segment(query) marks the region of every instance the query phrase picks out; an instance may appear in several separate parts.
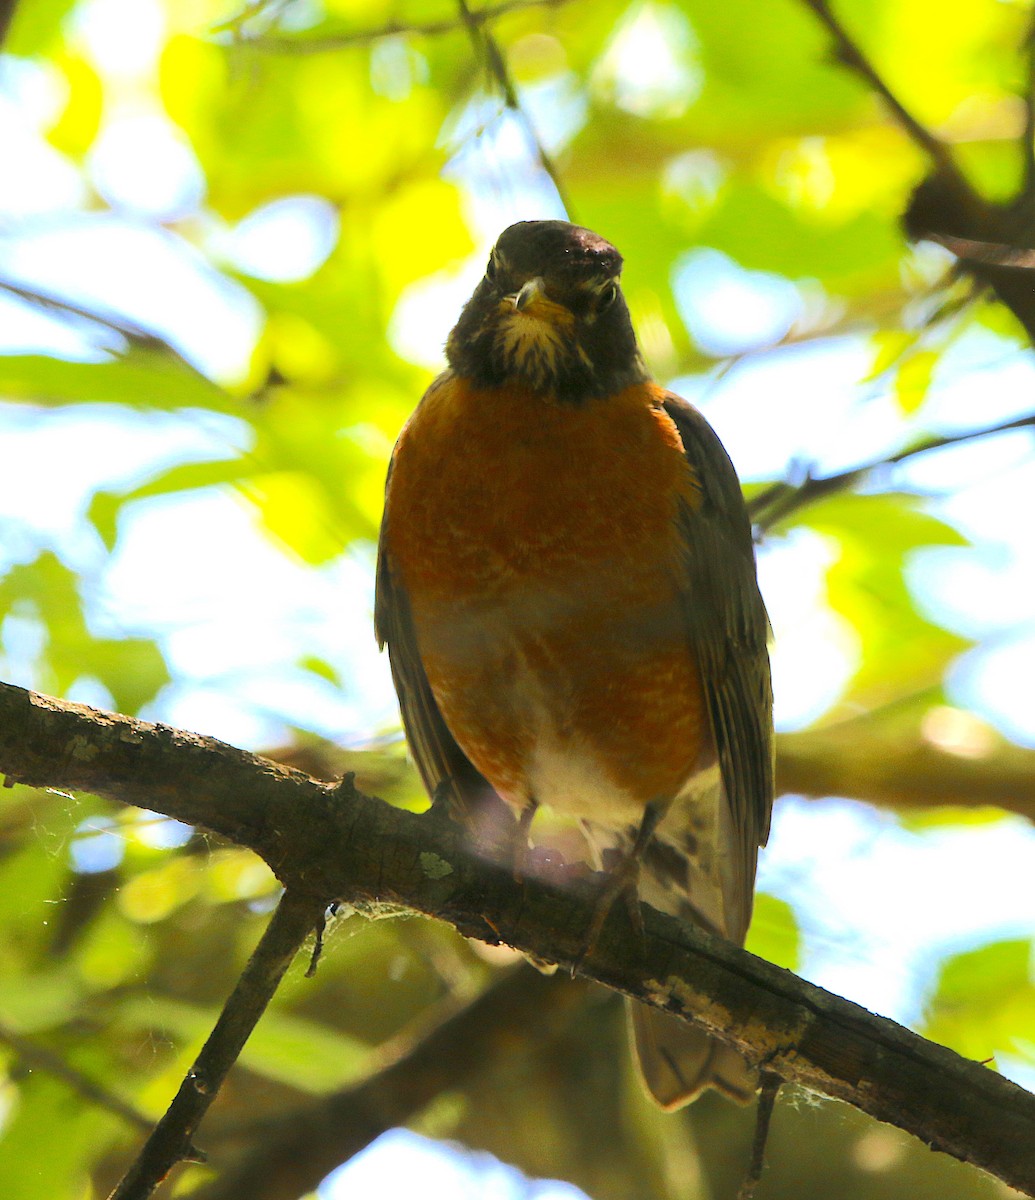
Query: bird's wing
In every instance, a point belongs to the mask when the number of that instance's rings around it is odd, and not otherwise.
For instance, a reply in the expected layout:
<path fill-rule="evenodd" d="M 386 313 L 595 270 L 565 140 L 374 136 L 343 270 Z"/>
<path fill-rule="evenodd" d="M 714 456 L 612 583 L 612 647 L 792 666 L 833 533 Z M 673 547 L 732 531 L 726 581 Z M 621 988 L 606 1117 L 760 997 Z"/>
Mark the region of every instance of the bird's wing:
<path fill-rule="evenodd" d="M 773 797 L 773 743 L 771 679 L 767 646 L 769 623 L 757 581 L 750 523 L 734 466 L 714 431 L 697 410 L 673 393 L 666 393 L 663 407 L 678 429 L 688 462 L 700 486 L 700 502 L 681 513 L 686 559 L 684 575 L 684 607 L 691 645 L 701 673 L 728 808 L 733 843 L 734 897 L 742 911 L 743 937 L 750 911 L 758 849 L 768 835 Z"/>
<path fill-rule="evenodd" d="M 444 791 L 455 813 L 471 811 L 493 793 L 491 788 L 460 748 L 447 727 L 432 693 L 420 655 L 408 597 L 405 588 L 393 568 L 387 518 L 382 524 L 379 538 L 375 590 L 375 634 L 380 648 L 388 647 L 392 674 L 410 750 L 429 795 L 438 800 Z M 390 463 L 386 485 L 386 494 L 391 482 L 392 467 Z"/>

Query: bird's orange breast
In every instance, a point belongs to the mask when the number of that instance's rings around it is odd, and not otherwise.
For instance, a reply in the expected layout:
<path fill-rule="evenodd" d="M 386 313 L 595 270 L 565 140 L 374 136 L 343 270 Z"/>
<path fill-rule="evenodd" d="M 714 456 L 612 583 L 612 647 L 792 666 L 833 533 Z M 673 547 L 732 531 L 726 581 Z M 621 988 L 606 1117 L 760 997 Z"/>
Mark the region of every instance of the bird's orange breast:
<path fill-rule="evenodd" d="M 674 794 L 698 765 L 710 745 L 698 671 L 688 648 L 680 582 L 686 567 L 678 520 L 681 505 L 695 506 L 699 489 L 656 385 L 641 385 L 577 406 L 554 402 L 515 385 L 484 391 L 448 374 L 433 385 L 399 439 L 386 504 L 387 547 L 393 570 L 408 593 L 421 658 L 442 715 L 461 748 L 504 797 L 517 805 L 531 798 L 587 816 L 586 806 L 597 802 L 631 810 L 619 818 L 635 822 L 644 803 Z M 573 777 L 580 771 L 592 779 L 584 790 Z"/>

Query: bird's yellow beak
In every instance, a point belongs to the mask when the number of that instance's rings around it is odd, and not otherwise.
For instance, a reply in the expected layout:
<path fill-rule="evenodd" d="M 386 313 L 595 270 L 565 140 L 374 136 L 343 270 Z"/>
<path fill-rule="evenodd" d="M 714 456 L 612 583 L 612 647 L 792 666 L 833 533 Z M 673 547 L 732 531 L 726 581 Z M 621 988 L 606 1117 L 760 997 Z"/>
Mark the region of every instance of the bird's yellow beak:
<path fill-rule="evenodd" d="M 514 308 L 519 312 L 524 312 L 537 299 L 545 296 L 544 280 L 540 277 L 534 277 L 525 283 L 513 299 Z"/>
<path fill-rule="evenodd" d="M 520 314 L 520 324 L 530 327 L 544 325 L 562 335 L 570 335 L 574 325 L 574 317 L 569 309 L 548 297 L 542 277 L 534 277 L 526 282 L 517 293 L 505 297 L 503 303 L 504 311 L 514 315 Z"/>

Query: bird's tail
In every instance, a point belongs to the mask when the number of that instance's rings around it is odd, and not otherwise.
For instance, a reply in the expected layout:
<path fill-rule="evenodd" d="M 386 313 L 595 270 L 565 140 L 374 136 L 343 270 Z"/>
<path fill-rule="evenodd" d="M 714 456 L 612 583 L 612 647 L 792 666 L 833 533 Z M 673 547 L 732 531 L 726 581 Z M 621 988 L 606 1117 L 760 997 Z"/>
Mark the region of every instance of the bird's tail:
<path fill-rule="evenodd" d="M 627 1001 L 627 1009 L 631 1037 L 642 1080 L 653 1099 L 666 1111 L 677 1109 L 696 1099 L 707 1087 L 714 1087 L 728 1097 L 741 1103 L 749 1103 L 757 1087 L 757 1076 L 735 1049 L 720 1042 L 702 1030 L 670 1014 L 654 1009 L 635 1001 Z"/>
<path fill-rule="evenodd" d="M 710 787 L 696 788 L 677 800 L 643 854 L 640 877 L 640 897 L 653 907 L 742 945 L 750 922 L 754 879 L 754 860 L 745 862 L 727 848 L 738 845 L 726 825 L 729 811 L 716 776 Z M 757 1088 L 757 1075 L 735 1049 L 717 1040 L 699 1028 L 665 1012 L 631 1001 L 628 1009 L 631 1037 L 640 1073 L 647 1090 L 661 1107 L 669 1111 L 688 1104 L 710 1086 L 742 1104 L 750 1101 Z"/>

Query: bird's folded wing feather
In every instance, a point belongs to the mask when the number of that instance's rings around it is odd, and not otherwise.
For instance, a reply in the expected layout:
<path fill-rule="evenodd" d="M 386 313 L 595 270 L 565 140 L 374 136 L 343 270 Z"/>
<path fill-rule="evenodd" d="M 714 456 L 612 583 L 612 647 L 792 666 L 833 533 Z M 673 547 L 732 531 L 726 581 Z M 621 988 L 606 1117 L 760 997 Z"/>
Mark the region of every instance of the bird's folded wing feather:
<path fill-rule="evenodd" d="M 700 668 L 734 835 L 738 888 L 751 895 L 758 849 L 768 835 L 773 795 L 772 691 L 767 646 L 769 623 L 757 582 L 750 522 L 735 470 L 718 437 L 696 408 L 669 392 L 663 404 L 683 440 L 686 457 L 701 487 L 700 504 L 683 510 L 682 520 L 685 548 L 684 605 L 690 642 Z"/>
<path fill-rule="evenodd" d="M 389 543 L 388 523 L 386 519 L 382 524 L 379 540 L 375 590 L 375 634 L 381 648 L 388 647 L 391 669 L 410 750 L 429 795 L 437 798 L 445 788 L 452 807 L 458 814 L 470 809 L 493 791 L 460 748 L 445 723 L 434 697 L 421 659 L 407 593 L 393 566 Z M 392 469 L 390 464 L 386 489 L 390 486 Z"/>

